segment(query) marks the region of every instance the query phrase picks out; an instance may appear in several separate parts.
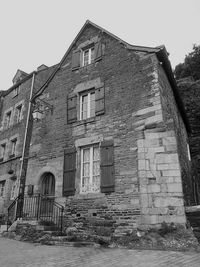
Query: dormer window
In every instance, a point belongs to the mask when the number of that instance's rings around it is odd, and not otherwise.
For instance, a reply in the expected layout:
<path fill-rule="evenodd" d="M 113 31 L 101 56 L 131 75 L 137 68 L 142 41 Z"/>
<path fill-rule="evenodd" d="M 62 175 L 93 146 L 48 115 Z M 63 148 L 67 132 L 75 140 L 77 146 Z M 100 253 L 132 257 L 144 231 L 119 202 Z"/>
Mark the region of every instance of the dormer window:
<path fill-rule="evenodd" d="M 94 62 L 95 55 L 94 54 L 94 46 L 90 48 L 83 51 L 83 66 L 86 66 Z"/>
<path fill-rule="evenodd" d="M 13 91 L 13 97 L 15 97 L 19 95 L 20 90 L 20 86 L 16 87 Z"/>

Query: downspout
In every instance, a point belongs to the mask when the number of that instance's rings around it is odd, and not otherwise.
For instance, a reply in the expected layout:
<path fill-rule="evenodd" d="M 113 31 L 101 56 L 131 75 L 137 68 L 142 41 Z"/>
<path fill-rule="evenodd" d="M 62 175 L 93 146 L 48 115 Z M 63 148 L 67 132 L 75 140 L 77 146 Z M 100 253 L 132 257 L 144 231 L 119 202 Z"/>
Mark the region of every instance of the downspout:
<path fill-rule="evenodd" d="M 27 147 L 27 143 L 28 131 L 30 125 L 31 109 L 32 104 L 30 100 L 32 99 L 34 86 L 35 76 L 35 72 L 33 72 L 31 87 L 29 99 L 29 103 L 28 108 L 27 117 L 25 131 L 23 147 L 21 161 L 20 171 L 19 180 L 20 178 L 19 185 L 19 196 L 21 196 L 22 200 L 24 196 L 26 177 L 26 170 L 24 170 L 25 160 L 27 160 L 25 156 L 26 151 Z M 17 205 L 17 211 L 19 211 L 21 215 L 22 214 L 23 208 L 23 200 L 20 204 L 20 201 Z"/>

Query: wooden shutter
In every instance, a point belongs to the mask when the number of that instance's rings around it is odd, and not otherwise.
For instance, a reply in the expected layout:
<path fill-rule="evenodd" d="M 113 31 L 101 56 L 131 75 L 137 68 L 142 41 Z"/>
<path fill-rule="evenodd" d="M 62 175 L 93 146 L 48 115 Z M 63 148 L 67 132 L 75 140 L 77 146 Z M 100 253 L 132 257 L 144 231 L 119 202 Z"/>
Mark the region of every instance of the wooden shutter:
<path fill-rule="evenodd" d="M 101 60 L 102 56 L 102 45 L 100 40 L 99 42 L 95 43 L 94 49 L 95 53 L 95 61 L 97 61 Z"/>
<path fill-rule="evenodd" d="M 103 141 L 101 144 L 101 165 L 100 163 L 101 169 L 101 192 L 107 193 L 109 192 L 113 192 L 114 190 L 114 178 L 115 180 L 114 173 L 114 145 L 113 140 L 108 140 L 110 141 Z"/>
<path fill-rule="evenodd" d="M 95 115 L 99 115 L 104 114 L 105 110 L 105 91 L 104 87 L 99 87 L 101 88 L 97 88 L 95 91 Z"/>
<path fill-rule="evenodd" d="M 75 182 L 76 164 L 76 150 L 74 147 L 72 148 L 65 149 L 64 154 L 64 163 L 63 182 L 63 196 L 70 196 L 74 195 L 75 191 Z"/>
<path fill-rule="evenodd" d="M 74 95 L 69 95 L 67 98 L 67 121 L 68 123 L 72 123 L 76 121 L 77 119 L 77 95 L 73 94 Z"/>
<path fill-rule="evenodd" d="M 72 57 L 72 70 L 75 70 L 79 68 L 80 66 L 80 50 L 77 50 L 73 52 Z"/>

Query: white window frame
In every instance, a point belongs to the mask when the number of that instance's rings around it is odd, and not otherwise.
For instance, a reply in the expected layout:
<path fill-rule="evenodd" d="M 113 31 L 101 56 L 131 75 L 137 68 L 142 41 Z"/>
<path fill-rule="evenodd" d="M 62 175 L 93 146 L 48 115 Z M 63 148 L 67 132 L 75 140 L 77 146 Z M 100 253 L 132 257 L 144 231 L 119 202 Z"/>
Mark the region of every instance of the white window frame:
<path fill-rule="evenodd" d="M 21 121 L 22 117 L 22 104 L 21 104 L 17 106 L 16 109 L 17 114 L 16 123 L 19 123 Z"/>
<path fill-rule="evenodd" d="M 91 89 L 90 91 L 83 93 L 80 95 L 80 120 L 82 120 L 87 119 L 92 117 L 91 112 L 91 94 L 95 94 L 94 88 L 93 90 Z M 87 114 L 86 118 L 83 118 L 82 114 L 83 108 L 83 97 L 86 96 L 88 97 L 87 108 Z"/>
<path fill-rule="evenodd" d="M 85 66 L 89 65 L 94 62 L 94 57 L 92 60 L 92 49 L 94 54 L 94 46 L 91 46 L 91 47 L 84 50 L 83 50 L 82 65 Z M 86 65 L 85 58 L 85 53 L 88 52 L 88 61 Z"/>
<path fill-rule="evenodd" d="M 0 182 L 0 197 L 4 197 L 5 185 L 6 181 L 5 183 L 5 180 L 1 181 Z"/>
<path fill-rule="evenodd" d="M 81 175 L 80 192 L 83 193 L 96 193 L 100 192 L 100 184 L 98 188 L 93 187 L 93 156 L 93 152 L 94 148 L 98 148 L 99 150 L 99 170 L 100 168 L 100 145 L 98 144 L 94 144 L 90 146 L 81 147 L 80 149 L 81 155 Z M 90 151 L 90 161 L 89 182 L 89 190 L 85 190 L 83 186 L 83 153 L 84 149 L 89 149 Z M 99 179 L 100 177 L 100 172 L 99 174 Z M 99 181 L 100 182 L 100 178 Z"/>

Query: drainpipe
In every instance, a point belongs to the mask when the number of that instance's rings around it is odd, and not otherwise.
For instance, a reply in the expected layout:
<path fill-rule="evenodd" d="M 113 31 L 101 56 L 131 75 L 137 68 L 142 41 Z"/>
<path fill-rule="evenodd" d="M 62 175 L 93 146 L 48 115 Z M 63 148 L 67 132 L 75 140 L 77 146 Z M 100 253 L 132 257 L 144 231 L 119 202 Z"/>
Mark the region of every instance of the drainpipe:
<path fill-rule="evenodd" d="M 29 129 L 31 126 L 30 121 L 32 124 L 31 119 L 31 110 L 32 104 L 30 100 L 32 99 L 33 95 L 34 84 L 35 78 L 35 73 L 34 71 L 32 78 L 31 89 L 30 93 L 28 109 L 27 116 L 25 131 L 23 147 L 21 160 L 20 173 L 19 177 L 20 181 L 19 186 L 19 194 L 21 201 L 20 200 L 17 204 L 17 214 L 18 214 L 22 215 L 23 209 L 23 199 L 25 190 L 26 176 L 27 167 L 28 161 L 26 153 L 27 147 L 31 146 L 30 145 L 30 136 L 28 136 L 28 133 Z"/>

